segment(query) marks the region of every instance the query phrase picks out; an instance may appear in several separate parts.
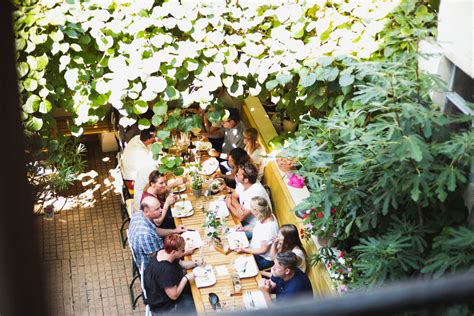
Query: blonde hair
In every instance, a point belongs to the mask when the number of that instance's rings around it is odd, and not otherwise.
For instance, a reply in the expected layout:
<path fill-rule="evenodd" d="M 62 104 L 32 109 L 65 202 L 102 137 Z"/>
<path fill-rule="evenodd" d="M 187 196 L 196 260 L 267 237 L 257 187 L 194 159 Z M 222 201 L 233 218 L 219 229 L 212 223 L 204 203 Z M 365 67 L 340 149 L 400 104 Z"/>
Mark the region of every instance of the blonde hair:
<path fill-rule="evenodd" d="M 257 149 L 261 147 L 262 147 L 258 140 L 258 131 L 254 128 L 245 128 L 243 132 L 244 137 L 248 138 L 249 142 L 246 144 L 245 149 L 249 154 L 251 154 Z"/>
<path fill-rule="evenodd" d="M 257 220 L 261 221 L 272 216 L 272 212 L 270 208 L 266 199 L 259 196 L 258 196 L 251 198 L 251 207 L 256 210 L 258 211 L 257 218 Z"/>

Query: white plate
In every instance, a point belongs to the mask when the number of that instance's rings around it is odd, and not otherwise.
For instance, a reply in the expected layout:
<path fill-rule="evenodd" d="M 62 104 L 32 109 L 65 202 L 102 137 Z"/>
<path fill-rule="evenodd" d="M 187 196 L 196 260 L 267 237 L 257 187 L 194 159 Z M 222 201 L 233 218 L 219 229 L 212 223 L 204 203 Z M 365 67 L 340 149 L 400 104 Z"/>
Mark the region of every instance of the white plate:
<path fill-rule="evenodd" d="M 202 151 L 206 151 L 212 148 L 212 144 L 209 142 L 201 141 L 197 141 L 193 143 L 195 144 L 197 150 Z"/>
<path fill-rule="evenodd" d="M 207 265 L 203 267 L 197 267 L 193 269 L 193 272 L 195 276 L 195 283 L 198 288 L 210 286 L 214 285 L 216 282 L 216 277 L 214 273 L 211 265 Z"/>
<path fill-rule="evenodd" d="M 176 187 L 173 187 L 170 191 L 170 192 L 175 193 L 180 193 L 185 191 L 186 189 L 186 184 L 183 184 Z"/>
<path fill-rule="evenodd" d="M 227 235 L 227 238 L 229 243 L 229 247 L 232 251 L 233 250 L 237 248 L 245 248 L 249 246 L 249 242 L 245 234 L 245 232 L 241 231 L 237 232 L 232 232 Z"/>
<path fill-rule="evenodd" d="M 175 217 L 186 217 L 194 215 L 194 211 L 192 206 L 191 201 L 187 200 L 183 201 L 179 201 L 174 204 L 171 210 L 172 212 L 172 216 Z"/>
<path fill-rule="evenodd" d="M 243 278 L 252 277 L 256 276 L 258 272 L 258 268 L 253 257 L 254 256 L 238 256 L 234 261 L 234 266 L 240 278 Z"/>
<path fill-rule="evenodd" d="M 243 299 L 246 310 L 251 310 L 267 308 L 267 304 L 264 297 L 262 292 L 260 291 L 248 291 L 244 293 L 244 295 Z"/>
<path fill-rule="evenodd" d="M 186 249 L 194 248 L 198 248 L 202 246 L 203 244 L 203 242 L 198 231 L 186 231 L 180 235 L 185 239 L 186 244 L 185 245 Z"/>
<path fill-rule="evenodd" d="M 229 215 L 229 211 L 226 205 L 226 202 L 222 200 L 219 200 L 215 201 L 211 201 L 209 204 L 208 211 L 213 212 L 218 214 L 218 217 L 223 218 L 227 217 Z"/>
<path fill-rule="evenodd" d="M 198 173 L 205 175 L 210 175 L 214 173 L 218 167 L 219 166 L 219 162 L 214 158 L 210 158 L 202 163 L 202 168 L 200 172 Z"/>

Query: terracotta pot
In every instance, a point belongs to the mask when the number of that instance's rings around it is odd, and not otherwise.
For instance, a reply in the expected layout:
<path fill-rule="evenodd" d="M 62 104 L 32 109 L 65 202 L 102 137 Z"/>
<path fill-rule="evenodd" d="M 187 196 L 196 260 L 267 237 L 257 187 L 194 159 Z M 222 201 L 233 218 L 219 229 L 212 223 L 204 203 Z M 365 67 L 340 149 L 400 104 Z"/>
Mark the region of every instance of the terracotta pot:
<path fill-rule="evenodd" d="M 327 236 L 323 237 L 317 236 L 317 240 L 320 246 L 323 247 L 329 247 L 330 242 L 328 237 Z"/>
<path fill-rule="evenodd" d="M 296 169 L 295 164 L 295 162 L 290 159 L 286 158 L 277 158 L 276 161 L 279 168 L 282 172 L 287 173 L 291 171 L 292 170 Z"/>
<path fill-rule="evenodd" d="M 296 130 L 297 124 L 297 123 L 292 121 L 288 119 L 284 119 L 282 125 L 283 123 L 283 130 L 286 132 L 294 132 Z"/>

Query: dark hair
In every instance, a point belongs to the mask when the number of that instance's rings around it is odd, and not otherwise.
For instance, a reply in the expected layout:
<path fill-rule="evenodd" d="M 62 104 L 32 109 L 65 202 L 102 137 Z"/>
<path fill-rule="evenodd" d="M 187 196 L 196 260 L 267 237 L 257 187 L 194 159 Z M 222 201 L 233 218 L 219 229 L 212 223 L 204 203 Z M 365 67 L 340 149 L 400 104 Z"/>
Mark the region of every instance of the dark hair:
<path fill-rule="evenodd" d="M 283 241 L 281 248 L 281 252 L 290 251 L 291 251 L 296 247 L 300 248 L 306 257 L 307 257 L 306 251 L 305 250 L 300 239 L 299 234 L 297 227 L 293 224 L 285 224 L 280 227 L 280 231 L 284 238 Z"/>
<path fill-rule="evenodd" d="M 149 129 L 141 130 L 140 133 L 140 139 L 143 143 L 144 142 L 154 137 L 154 134 L 156 130 L 156 129 L 153 125 L 148 128 Z"/>
<path fill-rule="evenodd" d="M 234 108 L 231 108 L 227 110 L 229 111 L 229 116 L 227 120 L 235 120 L 233 121 L 239 122 L 241 118 L 240 115 L 239 110 Z"/>
<path fill-rule="evenodd" d="M 148 186 L 152 184 L 157 182 L 159 178 L 165 177 L 165 175 L 161 173 L 157 170 L 154 170 L 149 174 L 148 179 Z"/>
<path fill-rule="evenodd" d="M 291 251 L 284 251 L 286 252 L 281 252 L 276 255 L 276 259 L 280 264 L 281 265 L 293 271 L 297 268 L 297 258 L 296 254 Z"/>
<path fill-rule="evenodd" d="M 235 168 L 236 169 L 238 169 L 238 166 L 245 164 L 245 163 L 250 161 L 251 159 L 247 152 L 243 149 L 239 147 L 235 147 L 237 148 L 233 148 L 229 153 L 229 156 L 231 156 L 234 162 Z"/>
<path fill-rule="evenodd" d="M 169 255 L 173 250 L 177 251 L 185 248 L 185 241 L 183 237 L 181 235 L 175 234 L 169 234 L 164 240 L 164 249 Z"/>
<path fill-rule="evenodd" d="M 250 162 L 246 162 L 246 163 L 239 165 L 239 169 L 242 169 L 244 177 L 248 179 L 251 184 L 252 184 L 256 183 L 258 175 L 258 170 L 256 166 Z"/>

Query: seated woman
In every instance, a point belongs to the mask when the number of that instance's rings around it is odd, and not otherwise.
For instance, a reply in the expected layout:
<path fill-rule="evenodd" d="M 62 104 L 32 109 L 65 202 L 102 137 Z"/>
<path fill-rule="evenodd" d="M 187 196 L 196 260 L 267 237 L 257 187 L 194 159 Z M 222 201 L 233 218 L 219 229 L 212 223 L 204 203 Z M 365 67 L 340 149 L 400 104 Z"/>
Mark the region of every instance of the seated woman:
<path fill-rule="evenodd" d="M 176 197 L 173 195 L 168 195 L 169 189 L 179 185 L 183 184 L 187 181 L 184 177 L 177 180 L 171 185 L 167 187 L 166 179 L 165 175 L 161 174 L 158 170 L 153 170 L 149 175 L 148 179 L 148 183 L 144 190 L 142 195 L 141 200 L 148 196 L 156 197 L 160 201 L 160 205 L 163 210 L 161 217 L 155 221 L 161 228 L 175 228 L 174 221 L 171 212 L 170 206 L 176 202 Z"/>
<path fill-rule="evenodd" d="M 236 249 L 236 252 L 253 254 L 255 258 L 258 268 L 261 270 L 269 268 L 273 266 L 273 261 L 270 255 L 271 247 L 273 241 L 278 233 L 278 224 L 276 219 L 272 213 L 270 208 L 266 199 L 258 196 L 251 198 L 251 211 L 258 221 L 255 226 L 239 227 L 238 230 L 253 230 L 253 235 L 250 243 L 250 247 Z"/>
<path fill-rule="evenodd" d="M 234 190 L 236 186 L 236 175 L 238 170 L 238 166 L 243 164 L 251 160 L 249 156 L 244 149 L 238 147 L 233 149 L 229 153 L 228 160 L 228 164 L 231 169 L 227 174 L 226 171 L 223 167 L 221 170 L 222 175 L 216 175 L 216 177 L 220 177 L 224 178 L 226 185 Z"/>
<path fill-rule="evenodd" d="M 302 272 L 306 273 L 307 263 L 307 255 L 304 249 L 299 236 L 298 230 L 296 226 L 292 224 L 285 224 L 280 227 L 280 230 L 276 238 L 271 247 L 270 256 L 273 261 L 278 253 L 287 251 L 291 251 L 296 254 L 297 262 L 297 266 Z M 262 276 L 269 277 L 272 275 L 268 272 L 262 272 Z"/>
<path fill-rule="evenodd" d="M 259 171 L 258 178 L 261 182 L 266 161 L 264 157 L 266 154 L 265 150 L 258 140 L 258 131 L 254 128 L 246 128 L 243 132 L 243 141 L 245 145 L 245 149 L 247 153 L 256 165 Z"/>
<path fill-rule="evenodd" d="M 164 249 L 158 251 L 156 258 L 152 259 L 144 271 L 144 285 L 147 296 L 146 304 L 150 306 L 152 315 L 156 315 L 172 311 L 183 313 L 188 313 L 195 312 L 194 305 L 189 285 L 189 281 L 195 278 L 193 273 L 184 274 L 184 269 L 191 269 L 204 263 L 203 261 L 199 262 L 195 261 L 185 261 L 181 259 L 185 251 L 185 241 L 183 237 L 177 234 L 173 234 L 166 237 L 164 241 Z"/>

